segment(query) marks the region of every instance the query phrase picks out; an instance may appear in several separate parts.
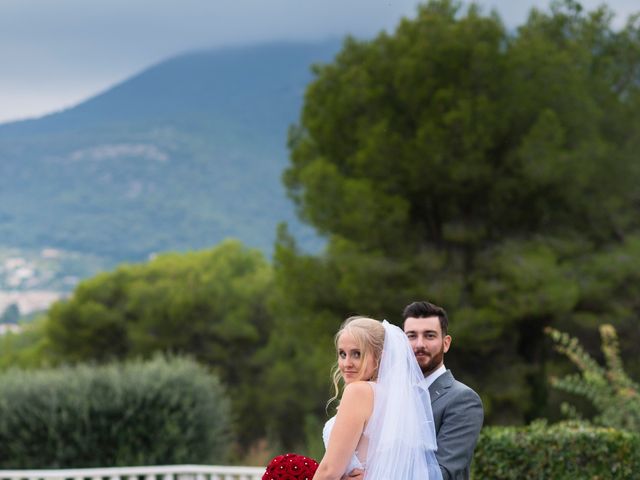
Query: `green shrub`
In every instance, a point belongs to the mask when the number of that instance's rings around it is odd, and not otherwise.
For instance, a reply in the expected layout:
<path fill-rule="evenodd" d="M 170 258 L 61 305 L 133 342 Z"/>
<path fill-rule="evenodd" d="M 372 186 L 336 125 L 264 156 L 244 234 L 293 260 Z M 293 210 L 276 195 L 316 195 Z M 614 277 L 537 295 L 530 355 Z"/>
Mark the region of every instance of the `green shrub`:
<path fill-rule="evenodd" d="M 17 469 L 88 467 L 221 462 L 225 457 L 228 443 L 229 403 L 217 378 L 209 374 L 203 367 L 189 359 L 157 357 L 147 362 L 138 361 L 97 367 L 85 365 L 34 371 L 12 370 L 0 375 L 0 468 Z"/>
<path fill-rule="evenodd" d="M 527 427 L 487 427 L 482 430 L 475 452 L 473 466 L 473 480 L 549 479 L 558 480 L 573 480 L 640 479 L 640 437 L 628 432 L 610 428 L 596 427 L 578 422 L 567 422 L 549 426 L 543 421 L 538 421 Z"/>
<path fill-rule="evenodd" d="M 580 373 L 558 378 L 552 377 L 551 382 L 553 386 L 564 391 L 587 398 L 596 407 L 598 414 L 591 421 L 596 425 L 626 430 L 640 435 L 640 385 L 631 379 L 624 370 L 619 351 L 617 333 L 613 326 L 605 324 L 599 327 L 602 341 L 601 349 L 606 363 L 605 367 L 600 366 L 582 347 L 577 339 L 550 327 L 545 330 L 555 343 L 555 349 L 566 355 L 579 369 Z M 581 419 L 581 415 L 574 406 L 564 403 L 562 407 L 564 413 L 575 419 Z"/>

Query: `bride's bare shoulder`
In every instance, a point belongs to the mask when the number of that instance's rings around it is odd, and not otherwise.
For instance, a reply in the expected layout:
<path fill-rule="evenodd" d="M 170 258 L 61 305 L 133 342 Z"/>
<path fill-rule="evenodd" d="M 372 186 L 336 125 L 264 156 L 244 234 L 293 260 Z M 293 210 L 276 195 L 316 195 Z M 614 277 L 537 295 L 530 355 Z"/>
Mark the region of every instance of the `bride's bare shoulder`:
<path fill-rule="evenodd" d="M 356 397 L 360 398 L 364 396 L 365 397 L 373 397 L 373 387 L 371 382 L 361 381 L 358 381 L 351 383 L 346 386 L 343 395 L 343 402 L 346 397 Z"/>
<path fill-rule="evenodd" d="M 371 414 L 373 406 L 373 387 L 367 382 L 362 382 L 358 381 L 349 384 L 345 387 L 340 404 L 340 408 L 338 412 L 338 417 L 348 417 L 354 419 L 358 419 L 366 422 Z"/>

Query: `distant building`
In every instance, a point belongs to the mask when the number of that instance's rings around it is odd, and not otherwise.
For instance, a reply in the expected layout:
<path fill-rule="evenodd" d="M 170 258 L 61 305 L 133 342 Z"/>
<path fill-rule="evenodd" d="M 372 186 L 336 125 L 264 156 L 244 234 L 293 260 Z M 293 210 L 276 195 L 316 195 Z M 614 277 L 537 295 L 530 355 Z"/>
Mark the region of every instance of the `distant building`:
<path fill-rule="evenodd" d="M 12 304 L 16 304 L 22 315 L 28 315 L 34 312 L 47 310 L 51 304 L 65 296 L 61 291 L 41 290 L 19 291 L 15 290 L 9 291 L 4 291 L 0 289 L 0 312 L 4 312 L 7 307 Z"/>
<path fill-rule="evenodd" d="M 22 329 L 23 328 L 19 325 L 10 323 L 0 323 L 0 336 L 4 335 L 10 332 L 15 333 L 19 333 Z"/>

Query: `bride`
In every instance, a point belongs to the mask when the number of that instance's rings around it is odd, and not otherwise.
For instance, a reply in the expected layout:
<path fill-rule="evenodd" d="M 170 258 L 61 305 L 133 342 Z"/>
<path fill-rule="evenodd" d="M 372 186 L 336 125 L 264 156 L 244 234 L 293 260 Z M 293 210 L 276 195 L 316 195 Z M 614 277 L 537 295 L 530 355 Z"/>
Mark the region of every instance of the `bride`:
<path fill-rule="evenodd" d="M 337 415 L 326 423 L 323 433 L 326 452 L 312 480 L 338 480 L 354 469 L 364 469 L 364 480 L 442 480 L 442 475 L 435 456 L 436 436 L 428 389 L 422 386 L 423 376 L 404 332 L 391 324 L 364 317 L 351 317 L 344 322 L 335 337 L 338 359 L 333 377 L 336 394 L 331 400 L 338 398 L 338 383 L 341 378 L 346 383 Z"/>

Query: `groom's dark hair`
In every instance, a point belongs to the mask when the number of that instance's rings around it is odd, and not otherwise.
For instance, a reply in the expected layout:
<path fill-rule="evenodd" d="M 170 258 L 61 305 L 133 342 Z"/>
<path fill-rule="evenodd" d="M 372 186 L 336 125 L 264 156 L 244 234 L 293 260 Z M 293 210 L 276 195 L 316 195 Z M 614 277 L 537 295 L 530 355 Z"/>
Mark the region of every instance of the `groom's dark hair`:
<path fill-rule="evenodd" d="M 448 333 L 448 319 L 446 311 L 443 308 L 431 303 L 427 301 L 415 301 L 405 307 L 402 314 L 403 322 L 410 317 L 419 318 L 438 317 L 439 319 L 443 337 Z"/>

